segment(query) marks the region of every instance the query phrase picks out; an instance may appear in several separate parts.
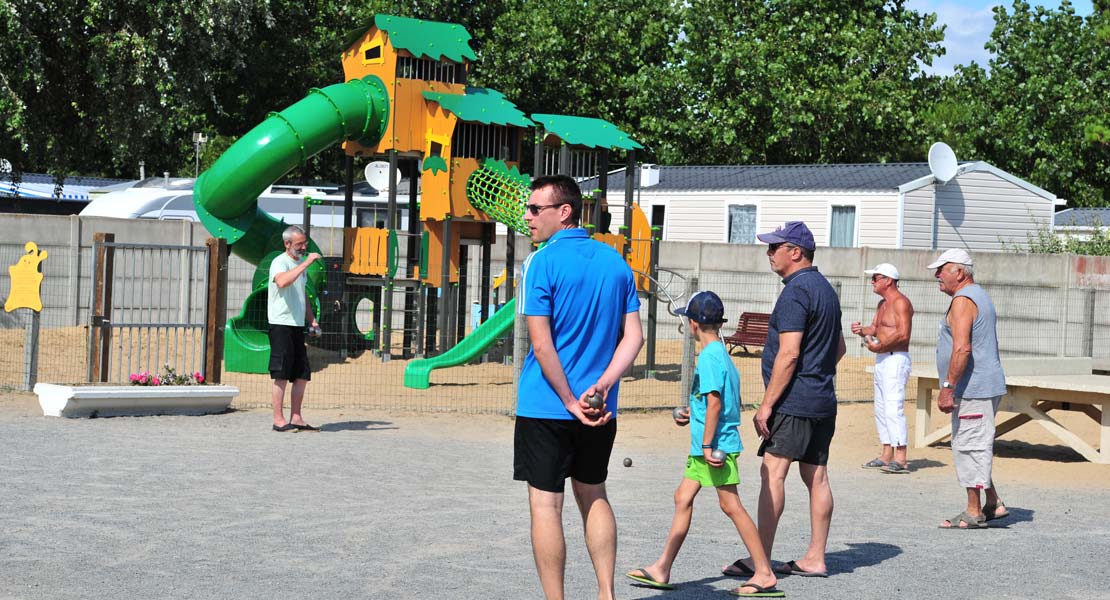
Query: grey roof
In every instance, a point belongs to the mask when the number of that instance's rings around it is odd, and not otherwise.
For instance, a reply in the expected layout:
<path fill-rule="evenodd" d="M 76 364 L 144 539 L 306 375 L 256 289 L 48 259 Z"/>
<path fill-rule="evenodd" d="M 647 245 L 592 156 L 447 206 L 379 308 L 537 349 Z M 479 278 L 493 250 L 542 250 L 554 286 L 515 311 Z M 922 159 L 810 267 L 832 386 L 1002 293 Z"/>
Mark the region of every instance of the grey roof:
<path fill-rule="evenodd" d="M 126 180 L 91 177 L 72 176 L 64 178 L 59 194 L 53 175 L 23 172 L 18 186 L 14 184 L 10 173 L 0 174 L 0 196 L 37 200 L 86 202 L 90 200 L 89 194 L 91 190 L 126 181 Z"/>
<path fill-rule="evenodd" d="M 1068 227 L 1081 227 L 1110 226 L 1110 208 L 1071 208 L 1055 213 L 1054 222 L 1055 226 Z"/>
<path fill-rule="evenodd" d="M 643 190 L 662 191 L 774 190 L 835 191 L 895 191 L 901 185 L 931 174 L 927 163 L 872 163 L 866 164 L 737 166 L 659 166 L 660 179 L 659 184 Z M 624 169 L 622 169 L 609 175 L 608 183 L 610 192 L 624 188 Z M 597 188 L 597 177 L 583 181 L 580 185 L 585 191 Z"/>

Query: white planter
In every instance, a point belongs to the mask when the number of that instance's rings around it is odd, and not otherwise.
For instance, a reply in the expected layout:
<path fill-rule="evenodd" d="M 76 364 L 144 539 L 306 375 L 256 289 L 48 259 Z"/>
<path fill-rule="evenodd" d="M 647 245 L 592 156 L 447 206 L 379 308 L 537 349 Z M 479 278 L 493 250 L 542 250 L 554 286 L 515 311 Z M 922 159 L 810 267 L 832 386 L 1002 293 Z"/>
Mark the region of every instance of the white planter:
<path fill-rule="evenodd" d="M 184 386 L 101 386 L 89 385 L 75 386 L 39 383 L 33 387 L 45 416 L 75 417 L 110 416 L 130 416 L 168 414 L 196 415 L 218 413 L 227 410 L 233 400 L 239 393 L 239 388 L 232 386 L 208 385 Z"/>

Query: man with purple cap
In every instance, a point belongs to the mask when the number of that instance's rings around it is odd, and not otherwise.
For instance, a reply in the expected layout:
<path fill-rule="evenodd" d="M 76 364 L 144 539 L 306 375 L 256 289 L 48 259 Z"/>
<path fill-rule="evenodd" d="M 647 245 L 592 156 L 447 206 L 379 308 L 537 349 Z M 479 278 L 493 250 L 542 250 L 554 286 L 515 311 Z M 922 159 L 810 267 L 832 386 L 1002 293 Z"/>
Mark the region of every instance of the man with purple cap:
<path fill-rule="evenodd" d="M 986 291 L 974 281 L 973 261 L 964 249 L 949 249 L 926 267 L 933 270 L 941 291 L 953 298 L 938 331 L 936 359 L 941 386 L 937 401 L 938 410 L 951 415 L 953 455 L 957 478 L 968 494 L 966 509 L 956 516 L 941 523 L 940 527 L 947 529 L 985 529 L 989 520 L 1006 517 L 1009 513 L 999 497 L 992 478 L 993 448 L 995 433 L 995 415 L 1002 397 L 1006 392 L 1005 376 L 1000 361 L 997 336 L 995 306 Z M 981 505 L 981 490 L 986 490 L 986 503 Z"/>
<path fill-rule="evenodd" d="M 766 253 L 772 270 L 783 278 L 784 287 L 770 316 L 768 335 L 762 357 L 762 372 L 765 388 L 763 400 L 754 417 L 756 431 L 763 441 L 757 453 L 763 457 L 758 512 L 758 526 L 765 551 L 771 556 L 778 523 L 785 505 L 785 480 L 792 462 L 798 461 L 800 475 L 809 492 L 812 537 L 805 555 L 782 566 L 777 573 L 811 577 L 827 577 L 825 555 L 833 505 L 833 498 L 827 475 L 827 461 L 837 413 L 834 379 L 837 365 L 846 350 L 841 328 L 841 307 L 835 290 L 812 263 L 816 246 L 813 235 L 803 221 L 791 221 L 772 232 L 758 235 L 759 240 L 768 244 Z M 725 567 L 723 573 L 732 576 L 749 576 L 753 571 L 750 559 L 745 557 Z"/>
<path fill-rule="evenodd" d="M 863 338 L 867 349 L 876 354 L 876 363 L 874 369 L 874 414 L 879 437 L 882 446 L 880 456 L 864 464 L 864 468 L 880 469 L 885 473 L 901 474 L 910 473 L 907 464 L 907 429 L 904 411 L 905 391 L 912 365 L 909 350 L 913 311 L 912 303 L 898 288 L 900 273 L 891 263 L 882 263 L 863 272 L 870 277 L 872 291 L 881 297 L 872 323 L 865 327 L 859 322 L 852 323 L 850 331 Z"/>

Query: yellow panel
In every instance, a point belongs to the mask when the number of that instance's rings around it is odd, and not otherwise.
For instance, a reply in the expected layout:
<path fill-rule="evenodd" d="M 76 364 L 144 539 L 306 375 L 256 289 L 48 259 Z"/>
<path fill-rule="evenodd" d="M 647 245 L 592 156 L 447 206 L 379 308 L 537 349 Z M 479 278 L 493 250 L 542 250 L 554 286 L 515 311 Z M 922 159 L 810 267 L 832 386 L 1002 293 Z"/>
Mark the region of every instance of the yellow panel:
<path fill-rule="evenodd" d="M 6 313 L 19 308 L 28 308 L 36 312 L 41 312 L 42 306 L 40 291 L 43 275 L 40 271 L 40 263 L 48 257 L 48 251 L 39 251 L 37 245 L 29 240 L 25 245 L 25 253 L 16 263 L 8 268 L 11 279 L 9 296 L 6 301 L 4 307 Z"/>
<path fill-rule="evenodd" d="M 441 282 L 441 271 L 443 247 L 443 221 L 425 221 L 424 225 L 429 237 L 427 263 L 428 272 L 423 274 L 423 282 L 433 287 L 439 287 Z M 452 223 L 452 238 L 454 238 L 450 251 L 450 268 L 449 272 L 450 282 L 457 283 L 459 278 L 459 246 L 458 242 L 459 236 L 458 228 Z"/>
<path fill-rule="evenodd" d="M 388 269 L 388 251 L 389 229 L 362 227 L 360 228 L 344 228 L 344 256 L 348 258 L 343 270 L 352 274 L 365 275 L 385 276 Z"/>
<path fill-rule="evenodd" d="M 625 236 L 620 234 L 599 234 L 601 233 L 592 235 L 593 239 L 608 245 L 613 248 L 619 253 L 623 254 L 624 247 L 626 242 Z"/>
<path fill-rule="evenodd" d="M 649 280 L 646 275 L 650 268 L 651 242 L 651 231 L 650 224 L 645 214 L 638 204 L 633 204 L 632 211 L 632 225 L 630 233 L 631 243 L 631 248 L 628 258 L 628 263 L 635 273 L 637 289 L 641 291 L 649 291 Z"/>

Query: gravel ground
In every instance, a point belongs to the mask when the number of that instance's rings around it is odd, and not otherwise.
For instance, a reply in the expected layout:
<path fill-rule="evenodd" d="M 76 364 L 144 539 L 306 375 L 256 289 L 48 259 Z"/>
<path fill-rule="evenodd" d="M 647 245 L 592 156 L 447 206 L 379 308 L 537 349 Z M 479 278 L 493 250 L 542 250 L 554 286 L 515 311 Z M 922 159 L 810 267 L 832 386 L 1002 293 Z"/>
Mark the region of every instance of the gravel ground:
<path fill-rule="evenodd" d="M 461 415 L 387 415 L 345 410 L 314 411 L 308 417 L 324 427 L 321 433 L 276 434 L 270 431 L 268 410 L 247 410 L 212 416 L 73 419 L 43 418 L 34 403 L 22 397 L 0 401 L 0 598 L 40 599 L 163 598 L 448 598 L 477 599 L 542 597 L 530 553 L 525 488 L 511 479 L 511 421 L 505 417 Z M 988 531 L 942 531 L 935 524 L 959 510 L 964 499 L 948 464 L 922 460 L 910 476 L 881 476 L 840 460 L 829 468 L 837 503 L 828 555 L 829 579 L 781 578 L 779 586 L 789 597 L 872 599 L 981 598 L 1110 598 L 1106 561 L 1110 524 L 1106 486 L 1044 487 L 1028 482 L 1000 486 L 1014 516 Z M 618 598 L 724 598 L 737 581 L 719 576 L 719 567 L 745 554 L 734 529 L 717 507 L 712 490 L 697 499 L 693 527 L 671 575 L 679 589 L 665 593 L 629 585 L 620 574 L 657 558 L 672 515 L 671 496 L 682 470 L 684 446 L 636 434 L 644 415 L 622 419 L 608 486 L 619 526 Z M 782 562 L 802 555 L 808 536 L 805 490 L 792 472 L 774 558 Z M 568 502 L 564 520 L 568 539 L 567 598 L 595 598 L 596 589 L 573 502 Z M 757 460 L 751 447 L 741 459 L 741 498 L 753 512 L 759 485 Z M 1092 477 L 1106 477 L 1104 465 L 1089 465 Z M 634 460 L 631 469 L 619 466 L 626 455 Z"/>

